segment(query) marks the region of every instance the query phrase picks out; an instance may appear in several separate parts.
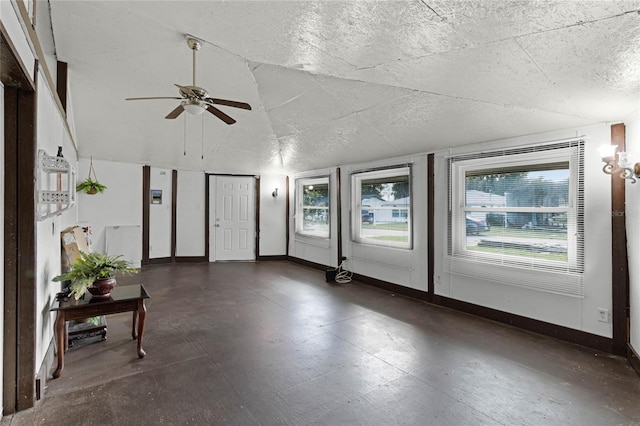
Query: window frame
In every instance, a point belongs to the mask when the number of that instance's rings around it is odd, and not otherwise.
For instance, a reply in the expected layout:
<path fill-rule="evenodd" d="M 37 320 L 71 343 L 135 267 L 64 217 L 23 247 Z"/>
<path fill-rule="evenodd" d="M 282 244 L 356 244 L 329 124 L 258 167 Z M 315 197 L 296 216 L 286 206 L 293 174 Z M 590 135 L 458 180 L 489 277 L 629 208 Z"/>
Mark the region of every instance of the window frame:
<path fill-rule="evenodd" d="M 383 247 L 409 250 L 413 250 L 413 178 L 412 163 L 379 168 L 356 171 L 351 173 L 351 239 L 353 243 Z M 382 240 L 378 241 L 368 238 L 362 236 L 362 182 L 366 180 L 374 179 L 395 178 L 393 177 L 407 176 L 408 180 L 409 193 L 408 197 L 410 201 L 406 209 L 407 215 L 408 241 L 400 243 Z M 395 206 L 383 208 L 381 210 L 389 210 L 393 215 L 393 210 L 406 210 Z"/>
<path fill-rule="evenodd" d="M 325 175 L 321 176 L 305 177 L 295 179 L 295 224 L 294 231 L 297 236 L 302 236 L 306 238 L 313 238 L 325 240 L 329 240 L 331 237 L 331 179 L 330 175 Z M 319 235 L 310 233 L 304 231 L 304 197 L 303 192 L 305 186 L 316 185 L 327 184 L 327 205 L 326 210 L 328 227 L 326 235 Z"/>
<path fill-rule="evenodd" d="M 489 279 L 508 284 L 579 297 L 583 296 L 584 254 L 584 140 L 580 139 L 559 143 L 485 153 L 464 155 L 449 158 L 448 219 L 446 269 L 451 273 Z M 567 261 L 561 261 L 514 255 L 467 250 L 466 215 L 472 212 L 497 213 L 518 212 L 567 213 Z M 466 207 L 466 178 L 468 174 L 482 174 L 502 170 L 506 172 L 526 169 L 530 167 L 531 171 L 548 170 L 562 163 L 568 164 L 569 176 L 569 193 L 566 207 Z"/>

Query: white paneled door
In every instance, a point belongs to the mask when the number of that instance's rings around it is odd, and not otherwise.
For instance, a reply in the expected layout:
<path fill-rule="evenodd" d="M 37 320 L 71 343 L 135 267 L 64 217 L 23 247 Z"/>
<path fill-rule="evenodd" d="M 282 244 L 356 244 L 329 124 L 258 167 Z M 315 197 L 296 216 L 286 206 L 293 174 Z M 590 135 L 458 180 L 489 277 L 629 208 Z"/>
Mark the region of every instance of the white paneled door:
<path fill-rule="evenodd" d="M 210 261 L 245 260 L 255 260 L 255 178 L 244 176 L 210 176 L 210 236 L 210 245 L 213 249 L 210 255 Z"/>

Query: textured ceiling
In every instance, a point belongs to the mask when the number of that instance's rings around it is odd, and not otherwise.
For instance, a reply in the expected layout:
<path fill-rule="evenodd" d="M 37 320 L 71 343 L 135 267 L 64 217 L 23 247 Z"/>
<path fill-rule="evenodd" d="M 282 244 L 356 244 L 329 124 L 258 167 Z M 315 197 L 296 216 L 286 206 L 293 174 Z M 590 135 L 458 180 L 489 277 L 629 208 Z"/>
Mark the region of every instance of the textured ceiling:
<path fill-rule="evenodd" d="M 80 156 L 174 168 L 225 173 L 288 173 L 434 150 L 459 145 L 623 119 L 640 110 L 640 1 L 470 1 L 432 0 L 375 2 L 367 1 L 50 1 L 51 17 L 57 59 L 68 63 L 71 97 Z M 207 89 L 211 97 L 250 102 L 253 111 L 219 107 L 238 121 L 230 127 L 210 114 L 195 117 L 185 113 L 175 120 L 163 119 L 178 104 L 177 100 L 124 101 L 126 97 L 179 96 L 174 84 L 191 85 L 191 51 L 186 44 L 185 33 L 205 40 L 197 56 L 197 85 Z"/>

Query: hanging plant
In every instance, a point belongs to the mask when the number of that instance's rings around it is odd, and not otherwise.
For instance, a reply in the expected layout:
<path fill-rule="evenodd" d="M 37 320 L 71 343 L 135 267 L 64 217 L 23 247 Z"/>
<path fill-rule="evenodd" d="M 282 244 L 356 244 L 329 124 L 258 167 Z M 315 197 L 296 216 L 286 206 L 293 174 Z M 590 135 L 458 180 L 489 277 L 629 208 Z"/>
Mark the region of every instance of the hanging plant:
<path fill-rule="evenodd" d="M 91 195 L 99 192 L 101 193 L 108 187 L 98 182 L 93 165 L 91 156 L 89 174 L 87 178 L 81 182 L 76 185 L 76 190 L 84 192 Z"/>

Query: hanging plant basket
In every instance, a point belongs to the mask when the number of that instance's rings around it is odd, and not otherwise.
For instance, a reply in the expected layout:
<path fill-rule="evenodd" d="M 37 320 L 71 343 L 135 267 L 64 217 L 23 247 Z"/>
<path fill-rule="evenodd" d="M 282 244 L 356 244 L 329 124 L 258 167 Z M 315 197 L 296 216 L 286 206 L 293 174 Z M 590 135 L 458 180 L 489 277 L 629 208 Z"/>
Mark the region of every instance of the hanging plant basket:
<path fill-rule="evenodd" d="M 108 187 L 98 182 L 93 165 L 91 157 L 89 173 L 88 177 L 84 180 L 76 185 L 76 190 L 86 192 L 84 193 L 92 195 L 99 192 L 101 193 Z"/>

